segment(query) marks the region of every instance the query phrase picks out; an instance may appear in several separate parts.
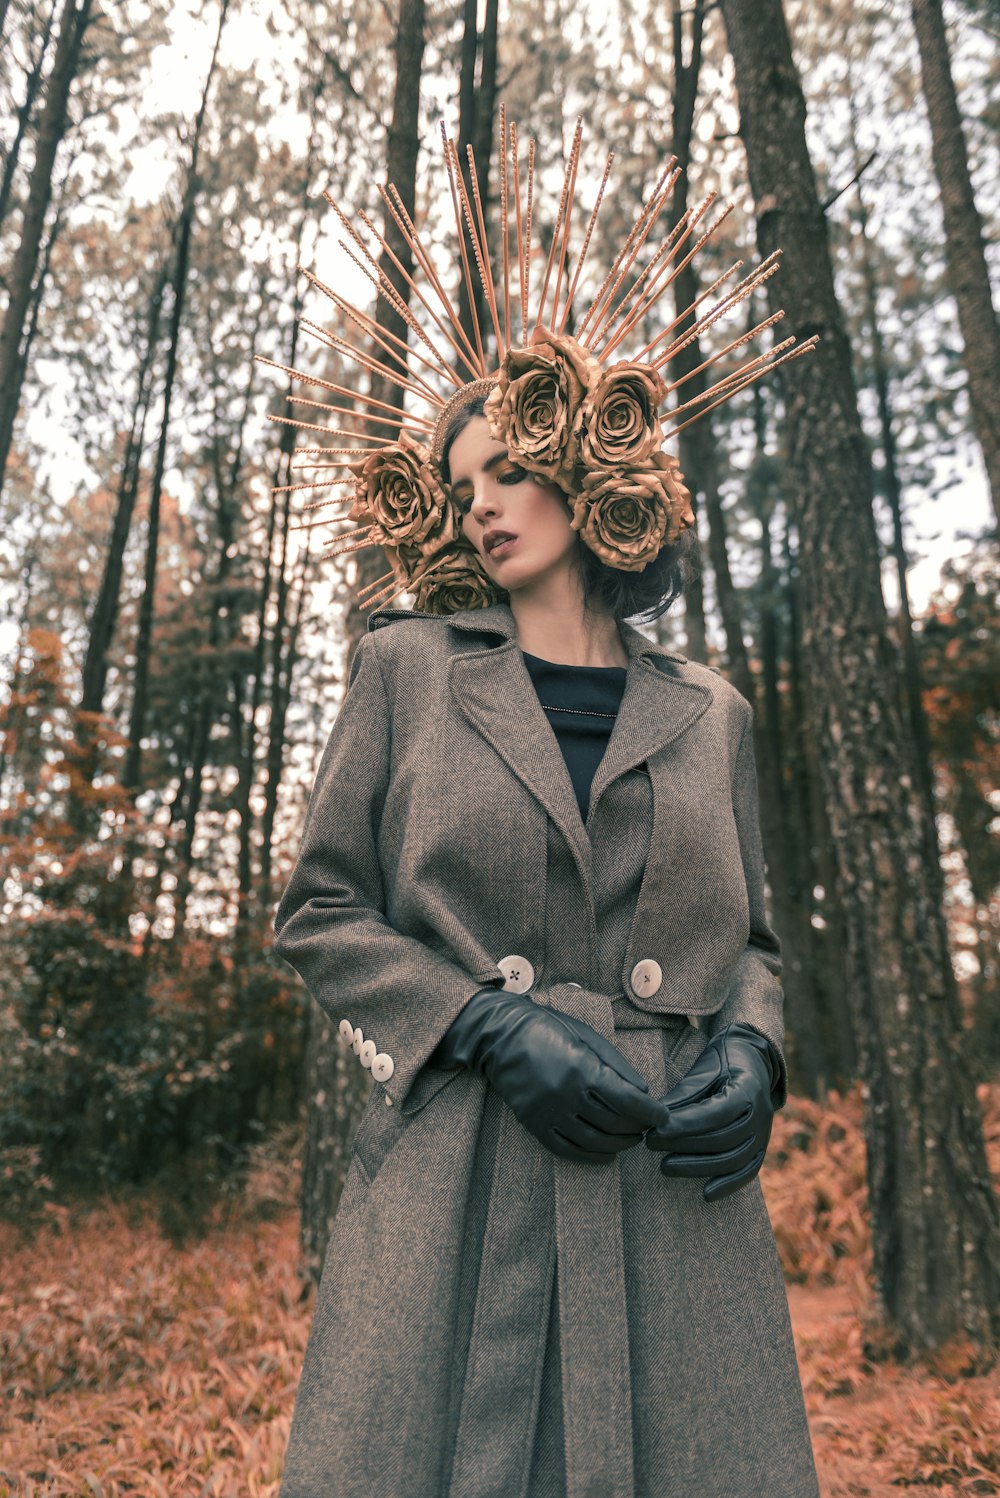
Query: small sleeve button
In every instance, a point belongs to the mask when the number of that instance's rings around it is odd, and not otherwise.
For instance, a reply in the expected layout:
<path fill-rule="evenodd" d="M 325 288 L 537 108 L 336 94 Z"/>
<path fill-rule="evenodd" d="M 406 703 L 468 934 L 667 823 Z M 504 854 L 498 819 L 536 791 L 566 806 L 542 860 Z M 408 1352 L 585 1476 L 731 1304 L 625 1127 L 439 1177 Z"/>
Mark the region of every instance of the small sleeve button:
<path fill-rule="evenodd" d="M 394 1063 L 392 1057 L 386 1053 L 379 1053 L 374 1056 L 371 1067 L 373 1077 L 380 1082 L 386 1082 L 392 1077 L 394 1070 Z"/>
<path fill-rule="evenodd" d="M 377 1053 L 377 1047 L 373 1041 L 369 1039 L 364 1041 L 358 1054 L 362 1066 L 369 1070 L 372 1066 Z"/>

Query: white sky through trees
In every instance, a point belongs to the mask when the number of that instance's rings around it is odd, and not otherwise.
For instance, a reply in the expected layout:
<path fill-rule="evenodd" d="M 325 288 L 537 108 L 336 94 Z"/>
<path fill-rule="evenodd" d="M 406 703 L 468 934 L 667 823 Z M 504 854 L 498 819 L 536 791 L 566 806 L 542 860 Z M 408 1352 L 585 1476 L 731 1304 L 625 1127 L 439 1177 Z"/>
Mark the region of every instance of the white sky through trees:
<path fill-rule="evenodd" d="M 942 564 L 967 548 L 963 537 L 980 533 L 991 518 L 984 471 L 971 431 L 956 451 L 937 462 L 938 498 L 924 497 L 910 485 L 905 494 L 905 519 L 908 549 L 913 562 L 909 575 L 914 609 L 921 613 L 939 582 Z M 280 106 L 278 71 L 290 77 L 296 66 L 295 37 L 268 34 L 269 18 L 287 32 L 287 17 L 276 0 L 259 0 L 229 15 L 223 37 L 222 66 L 255 73 L 264 102 L 274 95 L 268 130 L 271 144 L 286 140 L 296 158 L 305 152 L 305 122 L 295 108 Z M 169 19 L 172 41 L 156 50 L 148 86 L 142 92 L 142 109 L 147 120 L 170 111 L 190 122 L 198 106 L 217 21 L 217 6 L 175 5 Z M 48 360 L 43 370 L 34 370 L 35 380 L 51 388 L 51 399 L 23 416 L 30 437 L 44 455 L 44 471 L 55 503 L 62 503 L 90 477 L 84 457 L 67 426 L 59 421 L 59 388 L 72 376 L 66 368 Z M 132 149 L 132 168 L 125 190 L 141 203 L 175 195 L 178 167 L 185 151 L 171 135 Z M 320 277 L 347 290 L 363 307 L 371 304 L 370 288 L 337 248 L 335 216 L 327 210 L 319 241 L 305 258 Z M 449 101 L 446 78 L 427 78 L 424 111 L 446 105 L 449 129 L 457 127 L 457 83 Z M 141 123 L 131 105 L 118 108 L 116 152 L 128 152 Z M 421 180 L 441 174 L 437 139 L 426 139 L 418 168 Z M 183 462 L 176 462 L 167 475 L 167 485 L 184 499 Z M 884 570 L 886 600 L 894 608 L 897 597 L 893 564 L 888 560 Z M 324 298 L 310 292 L 305 314 L 321 322 L 325 314 Z M 183 411 L 174 412 L 171 435 L 183 450 Z M 884 505 L 875 507 L 883 540 L 889 542 L 890 530 Z M 585 0 L 580 9 L 581 17 L 597 8 L 597 0 Z M 0 648 L 6 655 L 11 643 L 0 624 Z M 284 409 L 277 386 L 268 409 Z M 291 253 L 290 244 L 271 247 L 275 257 Z M 374 212 L 378 207 L 373 187 L 365 207 Z M 317 195 L 325 184 L 318 178 L 313 187 Z"/>

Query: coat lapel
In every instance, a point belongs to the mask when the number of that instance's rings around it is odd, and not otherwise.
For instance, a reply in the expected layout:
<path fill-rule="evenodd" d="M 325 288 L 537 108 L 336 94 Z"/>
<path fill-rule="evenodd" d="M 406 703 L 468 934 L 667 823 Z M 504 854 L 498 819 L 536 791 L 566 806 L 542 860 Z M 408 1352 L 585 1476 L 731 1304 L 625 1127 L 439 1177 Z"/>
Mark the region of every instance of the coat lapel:
<path fill-rule="evenodd" d="M 512 633 L 501 644 L 457 654 L 449 661 L 451 691 L 464 717 L 493 748 L 539 802 L 567 838 L 589 889 L 591 851 L 567 767 L 555 736 L 541 706 L 515 637 Z"/>
<path fill-rule="evenodd" d="M 654 754 L 679 738 L 707 709 L 714 697 L 709 687 L 680 678 L 672 663 L 683 663 L 685 658 L 653 644 L 631 626 L 623 626 L 621 632 L 629 657 L 625 690 L 608 747 L 592 782 L 590 801 L 591 816 L 601 794 L 614 779 L 648 760 Z"/>
<path fill-rule="evenodd" d="M 566 765 L 554 733 L 540 705 L 517 642 L 515 621 L 508 604 L 497 604 L 485 609 L 459 612 L 448 617 L 447 624 L 465 632 L 480 632 L 502 637 L 502 643 L 454 655 L 450 662 L 452 692 L 465 718 L 490 743 L 563 831 L 589 881 L 591 848 Z M 591 788 L 590 813 L 610 783 L 680 737 L 706 710 L 713 699 L 709 687 L 683 680 L 674 665 L 686 659 L 648 641 L 639 631 L 625 624 L 620 631 L 629 659 L 624 695 L 609 743 Z"/>

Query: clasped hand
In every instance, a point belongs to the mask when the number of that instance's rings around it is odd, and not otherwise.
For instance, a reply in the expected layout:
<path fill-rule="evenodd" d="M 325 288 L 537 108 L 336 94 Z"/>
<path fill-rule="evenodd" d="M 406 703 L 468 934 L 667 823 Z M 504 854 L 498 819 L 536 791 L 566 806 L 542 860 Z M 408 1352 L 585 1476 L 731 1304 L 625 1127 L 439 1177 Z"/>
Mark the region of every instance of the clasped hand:
<path fill-rule="evenodd" d="M 463 1065 L 485 1077 L 528 1131 L 553 1153 L 573 1160 L 607 1164 L 621 1151 L 644 1142 L 665 1155 L 660 1166 L 666 1176 L 708 1176 L 702 1195 L 711 1202 L 738 1189 L 760 1171 L 770 1134 L 773 1109 L 771 1092 L 778 1066 L 765 1036 L 738 1022 L 717 1033 L 681 1082 L 662 1099 L 651 1098 L 645 1080 L 606 1039 L 581 1019 L 504 990 L 489 989 L 476 992 L 457 1016 L 432 1057 L 441 1066 Z"/>
<path fill-rule="evenodd" d="M 777 1079 L 778 1064 L 766 1036 L 737 1021 L 715 1034 L 683 1079 L 660 1101 L 665 1117 L 645 1134 L 645 1144 L 652 1150 L 665 1152 L 660 1167 L 665 1176 L 708 1177 L 702 1191 L 705 1201 L 716 1201 L 734 1192 L 758 1174 L 766 1154 L 774 1113 L 773 1087 Z"/>
<path fill-rule="evenodd" d="M 647 1082 L 603 1036 L 584 1021 L 557 1009 L 538 1005 L 527 996 L 494 989 L 477 992 L 458 1015 L 434 1054 L 433 1061 L 442 1066 L 463 1065 L 485 1077 L 528 1131 L 553 1153 L 572 1161 L 609 1163 L 618 1152 L 642 1143 L 643 1131 L 662 1119 L 662 1104 L 650 1096 Z"/>

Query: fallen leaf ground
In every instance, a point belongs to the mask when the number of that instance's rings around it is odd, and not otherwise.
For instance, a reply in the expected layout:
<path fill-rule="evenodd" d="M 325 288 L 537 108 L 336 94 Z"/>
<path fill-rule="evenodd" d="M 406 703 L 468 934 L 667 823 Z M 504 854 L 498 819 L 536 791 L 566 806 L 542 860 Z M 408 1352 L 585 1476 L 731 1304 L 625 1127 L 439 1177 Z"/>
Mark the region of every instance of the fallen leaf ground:
<path fill-rule="evenodd" d="M 0 1223 L 0 1254 L 4 1265 L 0 1311 L 0 1498 L 271 1498 L 276 1495 L 312 1305 L 297 1274 L 297 1221 L 292 1207 L 273 1202 L 262 1221 L 260 1191 L 216 1211 L 206 1234 L 179 1247 L 160 1231 L 163 1214 L 150 1199 L 48 1208 L 30 1235 Z M 869 1252 L 858 1100 L 832 1095 L 823 1106 L 794 1098 L 778 1117 L 763 1182 L 787 1277 L 791 1319 L 824 1498 L 891 1498 L 913 1488 L 944 1498 L 1000 1493 L 1000 1368 L 971 1373 L 967 1348 L 946 1349 L 933 1363 L 904 1367 L 868 1356 Z M 981 1089 L 992 1167 L 1000 1167 L 1000 1085 Z"/>

